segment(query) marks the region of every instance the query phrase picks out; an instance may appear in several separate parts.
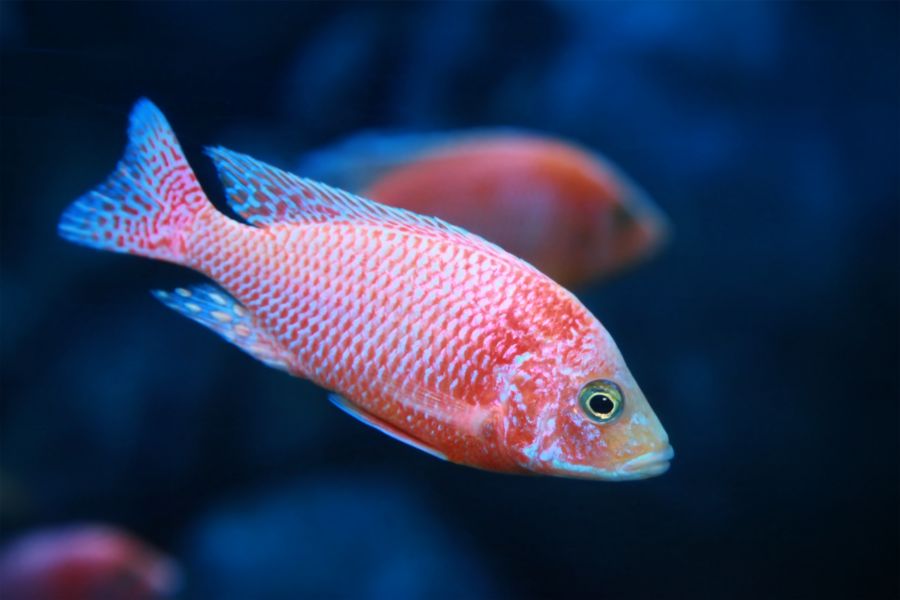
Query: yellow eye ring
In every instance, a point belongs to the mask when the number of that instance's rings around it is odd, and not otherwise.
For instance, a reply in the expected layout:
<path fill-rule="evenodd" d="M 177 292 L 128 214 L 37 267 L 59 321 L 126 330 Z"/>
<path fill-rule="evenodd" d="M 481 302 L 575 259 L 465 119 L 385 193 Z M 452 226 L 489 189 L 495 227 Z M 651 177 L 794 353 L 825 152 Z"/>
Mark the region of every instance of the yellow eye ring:
<path fill-rule="evenodd" d="M 590 420 L 601 424 L 608 423 L 616 419 L 621 413 L 624 407 L 624 397 L 618 385 L 608 380 L 597 380 L 589 383 L 583 387 L 579 394 L 579 403 L 583 412 Z"/>

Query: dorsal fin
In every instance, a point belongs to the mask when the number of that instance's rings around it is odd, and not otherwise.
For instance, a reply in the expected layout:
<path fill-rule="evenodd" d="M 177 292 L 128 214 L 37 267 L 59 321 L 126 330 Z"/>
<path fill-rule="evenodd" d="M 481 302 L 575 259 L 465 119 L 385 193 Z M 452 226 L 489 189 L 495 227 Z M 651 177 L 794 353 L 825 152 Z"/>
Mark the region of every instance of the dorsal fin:
<path fill-rule="evenodd" d="M 318 180 L 327 181 L 341 188 L 354 193 L 361 193 L 373 183 L 392 171 L 415 161 L 447 152 L 469 144 L 495 140 L 540 137 L 536 133 L 512 128 L 498 127 L 451 131 L 410 132 L 406 131 L 374 130 L 364 131 L 308 153 L 298 161 L 296 171 Z"/>
<path fill-rule="evenodd" d="M 387 206 L 326 185 L 286 172 L 245 155 L 222 148 L 211 148 L 206 151 L 213 160 L 225 188 L 231 208 L 252 225 L 266 227 L 282 224 L 349 223 L 389 226 L 399 230 L 446 239 L 488 251 L 507 261 L 516 259 L 492 243 L 461 228 L 434 217 L 425 216 L 403 209 Z"/>

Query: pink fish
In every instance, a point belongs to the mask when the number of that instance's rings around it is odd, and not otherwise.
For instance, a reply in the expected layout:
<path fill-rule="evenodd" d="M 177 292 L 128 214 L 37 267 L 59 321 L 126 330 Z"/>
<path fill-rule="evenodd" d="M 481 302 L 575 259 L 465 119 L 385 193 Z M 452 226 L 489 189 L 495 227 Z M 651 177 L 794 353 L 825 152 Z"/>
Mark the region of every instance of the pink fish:
<path fill-rule="evenodd" d="M 109 600 L 148 600 L 174 597 L 178 586 L 178 571 L 172 561 L 127 533 L 107 525 L 84 524 L 36 531 L 14 541 L 0 554 L 0 597 L 9 600 L 86 600 L 102 598 Z"/>
<path fill-rule="evenodd" d="M 308 156 L 301 167 L 378 202 L 443 219 L 488 239 L 531 264 L 563 285 L 574 286 L 611 275 L 653 255 L 667 238 L 669 228 L 665 217 L 648 196 L 611 162 L 581 147 L 546 135 L 512 130 L 476 130 L 451 133 L 417 134 L 362 134 Z"/>
<path fill-rule="evenodd" d="M 126 155 L 108 180 L 67 208 L 58 226 L 62 237 L 87 246 L 165 260 L 196 269 L 222 286 L 203 285 L 156 294 L 165 304 L 210 328 L 261 361 L 336 392 L 332 401 L 355 417 L 393 437 L 445 460 L 496 471 L 605 479 L 630 479 L 663 473 L 672 454 L 667 435 L 637 385 L 609 333 L 572 294 L 528 264 L 479 237 L 440 220 L 387 206 L 296 176 L 226 149 L 209 149 L 233 209 L 248 223 L 235 222 L 216 210 L 203 193 L 164 117 L 149 101 L 140 101 L 133 112 Z"/>

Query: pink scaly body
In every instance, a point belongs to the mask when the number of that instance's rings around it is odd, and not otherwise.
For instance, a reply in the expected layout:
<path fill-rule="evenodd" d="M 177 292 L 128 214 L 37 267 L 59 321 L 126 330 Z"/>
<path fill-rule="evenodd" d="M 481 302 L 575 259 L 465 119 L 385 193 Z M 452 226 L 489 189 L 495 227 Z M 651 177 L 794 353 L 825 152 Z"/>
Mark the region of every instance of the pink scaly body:
<path fill-rule="evenodd" d="M 440 238 L 382 228 L 331 224 L 263 230 L 232 223 L 219 213 L 210 211 L 192 232 L 187 263 L 217 281 L 245 306 L 278 343 L 292 372 L 353 399 L 360 407 L 403 430 L 455 461 L 493 469 L 517 467 L 497 450 L 497 436 L 507 427 L 499 400 L 504 382 L 490 375 L 511 371 L 518 357 L 537 354 L 542 342 L 535 335 L 546 329 L 573 333 L 553 351 L 578 357 L 601 337 L 583 307 L 540 273 L 514 264 L 483 249 L 466 247 Z M 453 425 L 430 413 L 426 398 L 454 398 Z"/>
<path fill-rule="evenodd" d="M 201 288 L 157 294 L 165 303 L 213 329 L 264 362 L 310 380 L 343 396 L 335 401 L 347 411 L 399 439 L 451 461 L 492 470 L 603 478 L 629 478 L 662 473 L 671 454 L 664 431 L 629 373 L 610 335 L 575 297 L 540 272 L 484 240 L 437 220 L 382 206 L 278 170 L 228 150 L 210 150 L 235 210 L 251 224 L 237 223 L 215 210 L 203 195 L 163 117 L 148 103 L 141 103 L 132 122 L 132 144 L 121 167 L 108 182 L 70 208 L 60 225 L 61 234 L 80 243 L 161 258 L 194 268 L 219 283 L 225 292 Z M 600 419 L 578 402 L 587 384 L 614 381 L 623 398 L 614 417 Z M 123 226 L 96 214 L 111 210 L 138 222 Z M 110 208 L 111 198 L 124 196 L 124 204 Z"/>

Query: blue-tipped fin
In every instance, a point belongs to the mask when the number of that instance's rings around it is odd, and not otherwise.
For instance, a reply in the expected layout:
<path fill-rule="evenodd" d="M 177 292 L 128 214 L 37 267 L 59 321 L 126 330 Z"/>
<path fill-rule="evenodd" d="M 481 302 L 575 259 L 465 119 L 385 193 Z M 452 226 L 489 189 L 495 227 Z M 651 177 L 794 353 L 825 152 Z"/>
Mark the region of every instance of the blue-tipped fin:
<path fill-rule="evenodd" d="M 196 322 L 207 327 L 245 352 L 268 366 L 285 371 L 289 371 L 289 362 L 286 354 L 268 332 L 256 324 L 251 314 L 235 299 L 217 287 L 209 284 L 202 284 L 187 288 L 178 288 L 172 291 L 154 290 L 153 295 L 167 306 Z"/>
<path fill-rule="evenodd" d="M 186 252 L 186 236 L 195 218 L 203 211 L 212 209 L 184 156 L 172 129 L 159 109 L 148 100 L 144 99 L 137 102 L 131 114 L 127 148 L 116 168 L 105 181 L 72 203 L 64 212 L 58 224 L 58 234 L 68 241 L 99 249 L 133 254 L 183 264 Z"/>
<path fill-rule="evenodd" d="M 496 256 L 504 260 L 514 259 L 494 244 L 474 234 L 440 219 L 385 205 L 324 184 L 297 176 L 242 154 L 222 148 L 208 148 L 207 153 L 213 160 L 226 192 L 230 207 L 252 226 L 269 227 L 285 224 L 341 223 L 370 224 L 451 240 L 455 243 L 496 252 Z"/>
<path fill-rule="evenodd" d="M 447 460 L 446 455 L 427 445 L 423 442 L 400 430 L 394 426 L 364 411 L 341 396 L 334 394 L 330 394 L 329 398 L 332 403 L 343 411 L 361 422 L 373 427 L 395 439 L 442 460 Z"/>

